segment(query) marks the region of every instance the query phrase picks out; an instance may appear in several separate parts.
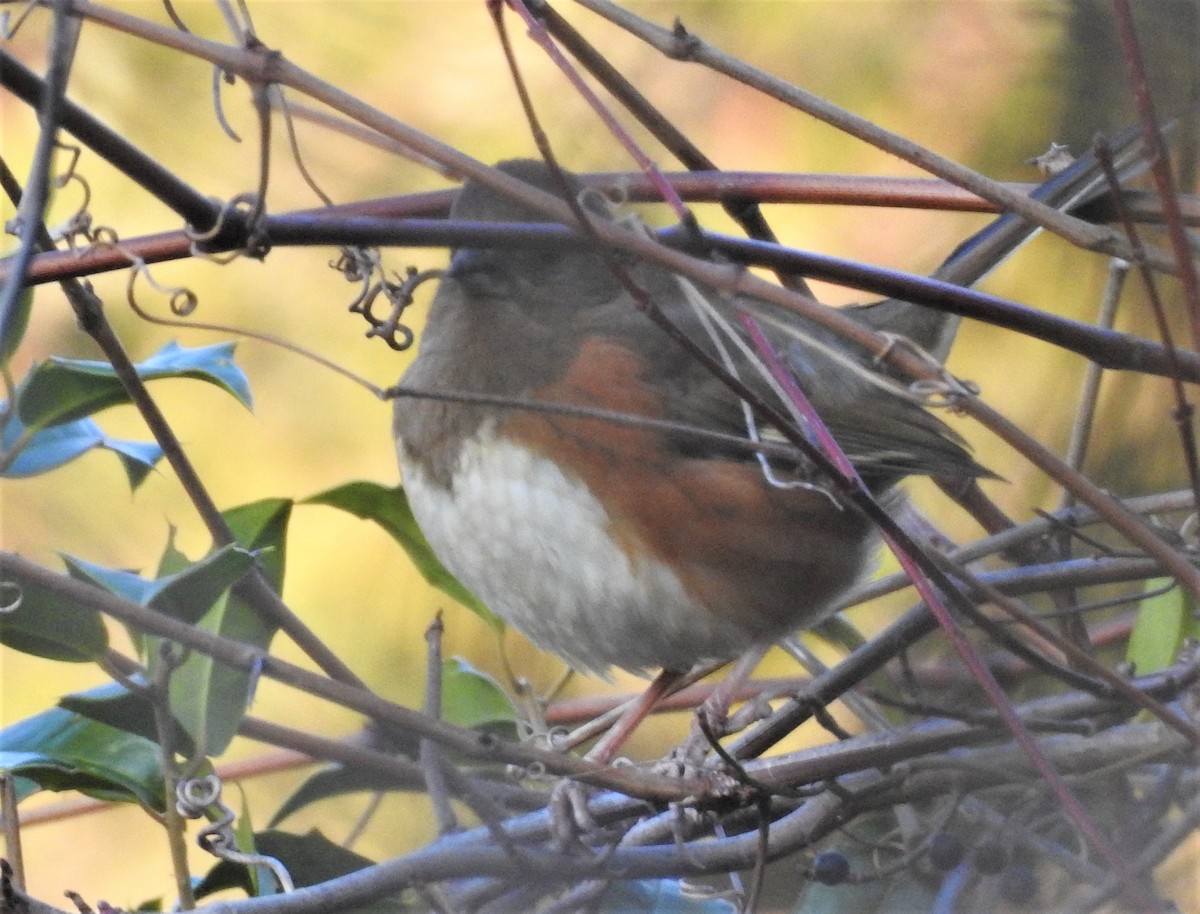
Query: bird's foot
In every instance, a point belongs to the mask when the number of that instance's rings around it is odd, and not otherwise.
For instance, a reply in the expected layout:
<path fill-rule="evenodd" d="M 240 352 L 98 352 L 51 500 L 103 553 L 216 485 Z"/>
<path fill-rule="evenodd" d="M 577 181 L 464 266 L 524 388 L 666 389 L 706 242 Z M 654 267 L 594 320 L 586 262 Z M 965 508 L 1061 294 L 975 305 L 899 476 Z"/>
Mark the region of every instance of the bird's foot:
<path fill-rule="evenodd" d="M 554 843 L 561 850 L 585 845 L 584 837 L 599 830 L 600 826 L 588 807 L 588 788 L 577 782 L 564 779 L 555 785 L 551 792 L 549 806 Z"/>

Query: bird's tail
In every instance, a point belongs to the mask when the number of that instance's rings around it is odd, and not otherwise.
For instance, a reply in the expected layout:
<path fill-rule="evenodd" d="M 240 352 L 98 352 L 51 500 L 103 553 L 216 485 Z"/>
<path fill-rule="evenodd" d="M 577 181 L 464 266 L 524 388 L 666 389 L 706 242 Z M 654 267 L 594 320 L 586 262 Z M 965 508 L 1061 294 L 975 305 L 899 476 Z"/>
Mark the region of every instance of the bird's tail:
<path fill-rule="evenodd" d="M 1041 228 L 1014 213 L 1004 213 L 961 243 L 933 274 L 933 278 L 962 286 L 973 285 L 1034 236 Z M 901 334 L 911 339 L 939 360 L 944 361 L 953 343 L 960 320 L 958 315 L 897 299 L 850 307 L 854 317 L 876 330 Z M 1034 189 L 1030 197 L 1064 212 L 1076 210 L 1104 195 L 1108 189 L 1106 179 L 1093 151 L 1089 151 Z M 1111 141 L 1112 157 L 1119 177 L 1123 181 L 1144 170 L 1147 164 L 1138 128 L 1128 128 Z"/>

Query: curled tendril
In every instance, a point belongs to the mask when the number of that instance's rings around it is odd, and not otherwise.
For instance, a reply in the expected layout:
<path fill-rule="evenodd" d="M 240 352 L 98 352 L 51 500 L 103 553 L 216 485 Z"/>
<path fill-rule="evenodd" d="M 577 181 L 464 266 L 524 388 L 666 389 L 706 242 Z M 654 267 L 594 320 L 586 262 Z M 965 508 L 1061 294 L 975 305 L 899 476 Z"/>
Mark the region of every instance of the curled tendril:
<path fill-rule="evenodd" d="M 155 291 L 168 296 L 170 310 L 178 317 L 186 317 L 191 315 L 198 305 L 198 297 L 193 291 L 185 287 L 164 286 L 154 279 L 145 261 L 136 257 L 126 288 L 126 296 L 131 308 L 141 316 L 146 318 L 147 314 L 137 301 L 135 289 L 139 275 Z"/>
<path fill-rule="evenodd" d="M 549 727 L 544 733 L 533 736 L 535 741 L 541 743 L 548 749 L 556 752 L 570 747 L 571 741 L 571 733 L 566 727 L 560 726 Z"/>
<path fill-rule="evenodd" d="M 545 764 L 539 761 L 535 761 L 526 766 L 522 769 L 520 766 L 516 766 L 525 779 L 536 780 L 541 780 L 547 776 L 547 770 Z"/>
<path fill-rule="evenodd" d="M 192 314 L 198 305 L 198 296 L 191 290 L 185 287 L 167 286 L 158 283 L 153 277 L 145 260 L 122 245 L 116 231 L 109 227 L 101 226 L 92 232 L 90 239 L 94 247 L 114 249 L 128 259 L 132 267 L 126 287 L 126 298 L 132 310 L 145 320 L 156 321 L 138 302 L 135 290 L 137 280 L 140 275 L 156 291 L 169 297 L 169 305 L 173 314 L 180 317 L 186 317 Z"/>
<path fill-rule="evenodd" d="M 378 282 L 349 309 L 353 312 L 362 314 L 371 326 L 365 335 L 369 338 L 380 337 L 395 351 L 404 351 L 412 345 L 414 334 L 412 330 L 401 322 L 403 313 L 413 300 L 413 293 L 422 283 L 443 276 L 445 271 L 440 269 L 420 271 L 411 266 L 407 269 L 405 278 L 398 283 L 384 279 Z M 373 314 L 373 303 L 381 294 L 391 303 L 391 310 L 386 318 L 381 319 Z"/>
<path fill-rule="evenodd" d="M 271 870 L 284 893 L 294 891 L 294 883 L 282 861 L 267 855 L 239 851 L 232 825 L 237 817 L 232 809 L 221 800 L 222 783 L 214 773 L 202 777 L 182 779 L 176 786 L 176 808 L 182 816 L 192 819 L 200 818 L 212 812 L 215 820 L 198 834 L 197 842 L 202 849 L 223 860 L 248 866 L 265 865 Z"/>
<path fill-rule="evenodd" d="M 62 188 L 72 181 L 76 181 L 83 190 L 83 201 L 68 219 L 54 230 L 54 234 L 62 238 L 73 251 L 78 253 L 79 249 L 77 243 L 78 239 L 82 239 L 90 244 L 95 238 L 95 229 L 92 225 L 91 207 L 91 186 L 83 175 L 72 172 L 55 181 Z"/>
<path fill-rule="evenodd" d="M 236 81 L 236 75 L 230 71 L 214 65 L 212 79 L 212 92 L 214 113 L 218 123 L 223 132 L 234 142 L 241 143 L 242 139 L 229 122 L 225 115 L 222 102 L 221 82 L 231 85 Z"/>
<path fill-rule="evenodd" d="M 210 228 L 202 232 L 197 232 L 189 226 L 184 230 L 191 243 L 190 253 L 195 256 L 215 261 L 223 265 L 242 255 L 260 258 L 266 253 L 267 248 L 260 230 L 260 222 L 264 211 L 260 196 L 249 191 L 235 196 L 226 201 L 213 200 L 221 205 L 215 222 Z M 241 250 L 218 256 L 201 250 L 200 245 L 217 237 L 225 227 L 230 215 L 235 212 L 243 214 L 248 222 L 246 244 Z"/>
<path fill-rule="evenodd" d="M 73 145 L 55 142 L 55 148 L 66 152 L 70 158 L 64 171 L 53 178 L 53 186 L 57 189 L 64 188 L 72 182 L 77 182 L 82 189 L 82 201 L 70 217 L 50 231 L 52 236 L 64 240 L 73 252 L 79 253 L 78 239 L 83 238 L 89 245 L 93 239 L 93 218 L 90 212 L 91 194 L 90 185 L 77 169 L 82 152 L 81 147 Z M 25 220 L 19 208 L 17 216 L 5 226 L 6 230 L 14 234 L 18 231 L 17 227 Z"/>
<path fill-rule="evenodd" d="M 422 283 L 443 276 L 445 271 L 439 269 L 420 271 L 411 266 L 407 268 L 403 280 L 397 274 L 394 280 L 388 279 L 382 270 L 380 252 L 375 248 L 343 247 L 337 260 L 329 264 L 349 281 L 361 284 L 360 290 L 348 307 L 351 313 L 361 314 L 371 326 L 365 336 L 382 338 L 394 351 L 403 351 L 411 346 L 414 338 L 413 331 L 401 322 L 402 313 L 413 302 L 413 293 Z M 385 319 L 374 314 L 375 302 L 382 295 L 390 304 L 392 308 Z"/>
<path fill-rule="evenodd" d="M 21 607 L 24 597 L 23 587 L 12 581 L 0 581 L 0 614 L 15 612 Z"/>
<path fill-rule="evenodd" d="M 70 156 L 68 164 L 62 174 L 56 176 L 53 183 L 55 188 L 60 189 L 67 187 L 71 182 L 76 182 L 82 189 L 83 199 L 72 215 L 54 230 L 53 234 L 65 240 L 71 250 L 78 253 L 77 241 L 81 238 L 90 244 L 93 238 L 93 218 L 90 212 L 91 194 L 90 185 L 78 170 L 78 166 L 82 153 L 82 148 L 76 145 L 56 143 L 56 148 L 64 151 Z"/>
<path fill-rule="evenodd" d="M 172 294 L 169 300 L 169 305 L 172 311 L 176 316 L 185 317 L 191 314 L 198 305 L 198 298 L 192 290 L 185 288 L 177 288 Z"/>
<path fill-rule="evenodd" d="M 330 262 L 329 266 L 338 271 L 347 281 L 361 283 L 361 289 L 349 306 L 352 312 L 365 301 L 371 290 L 373 277 L 381 271 L 381 255 L 378 248 L 342 247 L 338 259 Z"/>
<path fill-rule="evenodd" d="M 211 774 L 203 777 L 181 780 L 176 787 L 176 807 L 180 815 L 190 819 L 201 818 L 205 813 L 205 809 L 219 802 L 221 795 L 221 781 L 216 775 Z"/>
<path fill-rule="evenodd" d="M 91 239 L 93 245 L 103 248 L 112 248 L 120 251 L 128 257 L 135 261 L 141 259 L 121 248 L 119 236 L 115 229 L 109 226 L 99 226 L 93 231 Z"/>
<path fill-rule="evenodd" d="M 70 156 L 70 162 L 62 175 L 57 176 L 54 180 L 54 186 L 57 188 L 62 188 L 75 176 L 78 163 L 82 154 L 82 150 L 80 146 L 55 141 L 55 148 L 67 152 Z"/>

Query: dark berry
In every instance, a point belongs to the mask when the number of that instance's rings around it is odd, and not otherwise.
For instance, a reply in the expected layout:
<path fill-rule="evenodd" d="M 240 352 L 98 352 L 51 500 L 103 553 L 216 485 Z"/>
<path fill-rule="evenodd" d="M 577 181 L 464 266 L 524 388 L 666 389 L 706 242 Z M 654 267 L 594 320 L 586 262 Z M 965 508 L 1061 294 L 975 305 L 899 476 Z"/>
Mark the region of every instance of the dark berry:
<path fill-rule="evenodd" d="M 1027 905 L 1035 899 L 1038 889 L 1038 880 L 1032 868 L 1025 864 L 1016 863 L 1012 865 L 1005 870 L 999 881 L 999 892 L 1004 899 L 1014 905 Z"/>
<path fill-rule="evenodd" d="M 978 872 L 985 875 L 994 875 L 1003 871 L 1009 865 L 1009 855 L 1007 850 L 998 842 L 994 840 L 984 840 L 977 845 L 972 856 L 972 863 Z"/>
<path fill-rule="evenodd" d="M 828 886 L 833 886 L 845 882 L 850 873 L 850 863 L 844 854 L 834 851 L 820 853 L 813 861 L 813 877 L 816 881 Z"/>
<path fill-rule="evenodd" d="M 965 848 L 961 839 L 955 833 L 946 831 L 939 831 L 931 837 L 927 852 L 930 864 L 938 870 L 944 872 L 954 869 L 962 860 L 965 854 Z"/>

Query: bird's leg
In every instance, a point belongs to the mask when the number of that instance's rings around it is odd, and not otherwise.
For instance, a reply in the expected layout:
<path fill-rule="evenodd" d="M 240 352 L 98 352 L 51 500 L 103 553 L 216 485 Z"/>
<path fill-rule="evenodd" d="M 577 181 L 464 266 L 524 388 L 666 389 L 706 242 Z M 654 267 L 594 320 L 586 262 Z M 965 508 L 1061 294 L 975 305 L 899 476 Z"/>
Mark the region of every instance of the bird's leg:
<path fill-rule="evenodd" d="M 718 683 L 697 710 L 688 738 L 682 746 L 678 756 L 685 766 L 699 767 L 710 746 L 710 741 L 701 725 L 702 718 L 707 725 L 708 733 L 717 739 L 725 735 L 731 705 L 739 691 L 743 688 L 764 657 L 767 647 L 755 647 L 742 654 L 734 663 L 726 677 Z"/>
<path fill-rule="evenodd" d="M 611 762 L 626 741 L 663 698 L 671 692 L 676 684 L 684 675 L 685 671 L 665 669 L 659 673 L 642 694 L 632 701 L 620 716 L 586 755 L 587 759 L 604 764 Z"/>
<path fill-rule="evenodd" d="M 587 759 L 603 764 L 610 763 L 632 733 L 653 710 L 662 698 L 669 694 L 684 675 L 682 671 L 664 669 L 637 698 L 628 704 L 624 711 L 586 755 Z M 564 779 L 552 791 L 550 801 L 554 831 L 558 842 L 564 847 L 578 842 L 579 836 L 595 830 L 597 826 L 587 807 L 587 787 Z"/>

